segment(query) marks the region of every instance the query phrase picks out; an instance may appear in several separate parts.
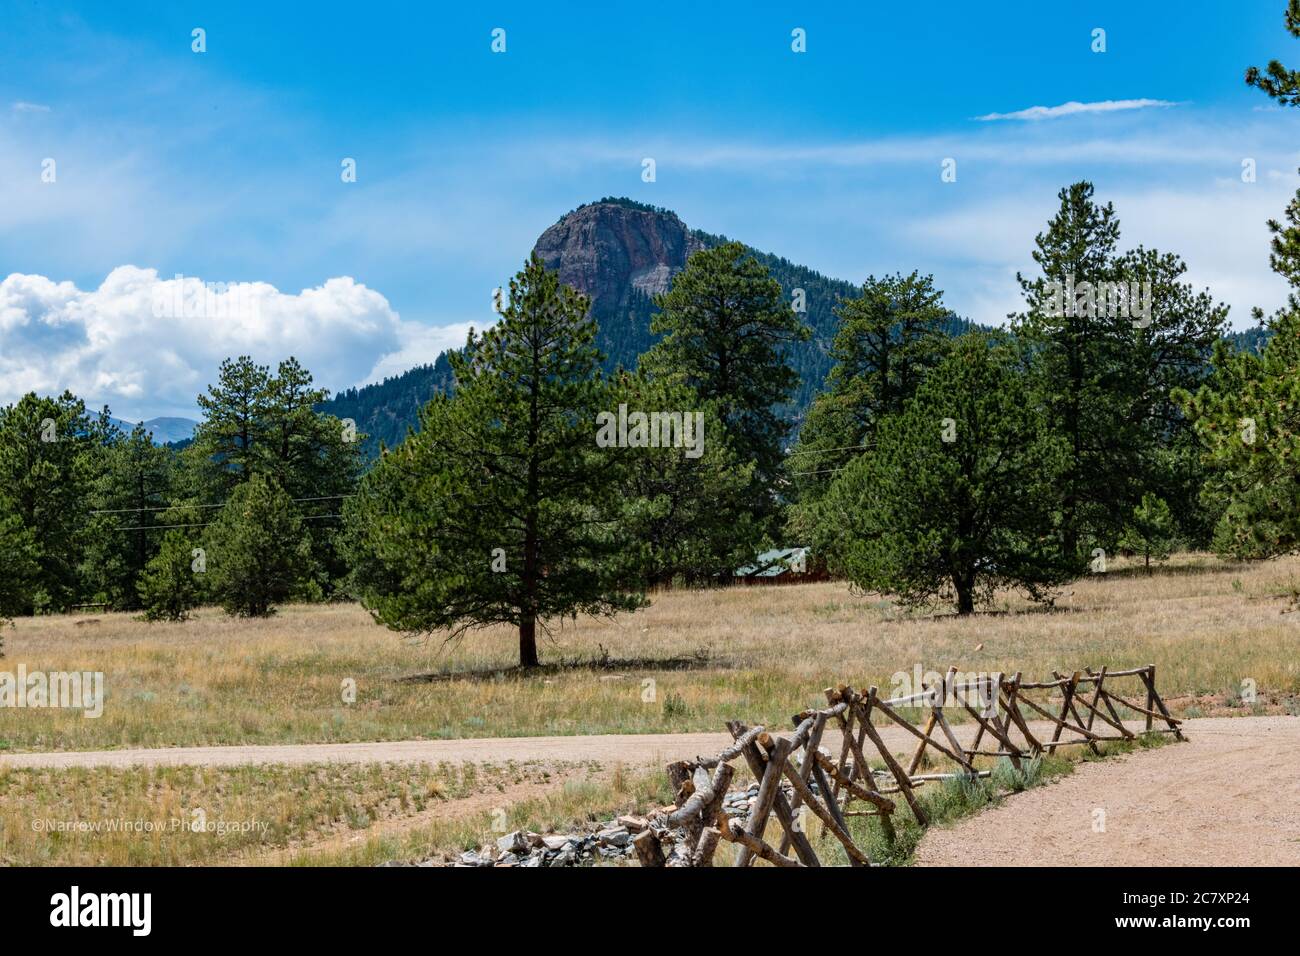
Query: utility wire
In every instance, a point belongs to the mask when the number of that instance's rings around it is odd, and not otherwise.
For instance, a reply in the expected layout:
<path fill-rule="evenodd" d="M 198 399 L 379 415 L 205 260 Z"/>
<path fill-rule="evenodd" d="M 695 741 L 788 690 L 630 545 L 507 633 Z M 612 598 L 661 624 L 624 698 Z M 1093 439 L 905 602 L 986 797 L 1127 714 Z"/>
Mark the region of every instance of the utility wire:
<path fill-rule="evenodd" d="M 161 530 L 187 528 L 206 527 L 214 522 L 201 523 L 177 524 L 159 526 L 141 526 L 112 529 L 120 532 L 150 530 Z M 313 520 L 344 517 L 340 514 L 331 514 L 327 515 L 303 516 L 299 520 Z"/>
<path fill-rule="evenodd" d="M 812 448 L 796 450 L 788 453 L 787 457 L 804 454 L 816 454 L 858 449 L 866 449 L 875 447 L 874 443 L 844 446 L 822 449 Z"/>
<path fill-rule="evenodd" d="M 89 514 L 94 515 L 128 513 L 147 511 L 165 511 L 177 508 L 211 509 L 224 507 L 226 503 L 201 505 L 197 504 L 176 504 L 165 506 L 159 506 L 91 511 Z M 355 493 L 347 495 L 340 495 L 309 497 L 290 499 L 295 502 L 309 502 L 356 497 Z"/>

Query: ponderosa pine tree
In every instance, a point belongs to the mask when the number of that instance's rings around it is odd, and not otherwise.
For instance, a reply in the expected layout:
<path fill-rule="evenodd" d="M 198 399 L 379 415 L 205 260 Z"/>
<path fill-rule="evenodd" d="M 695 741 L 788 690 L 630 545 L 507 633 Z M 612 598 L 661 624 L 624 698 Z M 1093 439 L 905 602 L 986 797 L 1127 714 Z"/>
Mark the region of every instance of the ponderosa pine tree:
<path fill-rule="evenodd" d="M 732 242 L 694 253 L 667 293 L 655 298 L 660 311 L 652 317 L 651 331 L 664 337 L 642 356 L 639 367 L 652 377 L 693 388 L 703 401 L 716 406 L 726 429 L 726 438 L 741 462 L 754 461 L 757 484 L 754 504 L 760 513 L 766 509 L 782 465 L 782 443 L 791 427 L 778 408 L 790 399 L 798 383 L 798 375 L 788 363 L 786 351 L 791 344 L 809 339 L 811 332 L 785 298 L 779 284 L 741 243 Z"/>
<path fill-rule="evenodd" d="M 1300 72 L 1288 69 L 1279 61 L 1275 59 L 1270 61 L 1262 75 L 1259 68 L 1254 66 L 1248 67 L 1245 74 L 1246 83 L 1261 90 L 1284 106 L 1300 106 Z M 1293 37 L 1300 38 L 1300 0 L 1288 0 L 1284 15 L 1284 24 L 1287 31 Z"/>
<path fill-rule="evenodd" d="M 1287 280 L 1292 289 L 1286 305 L 1267 320 L 1271 335 L 1262 353 L 1237 352 L 1221 341 L 1214 351 L 1212 377 L 1193 394 L 1188 388 L 1174 394 L 1195 427 L 1209 472 L 1202 496 L 1220 516 L 1214 531 L 1213 548 L 1220 554 L 1245 560 L 1272 557 L 1300 550 L 1300 386 L 1300 203 L 1300 190 L 1285 212 L 1285 223 L 1269 222 L 1273 236 L 1270 262 L 1273 269 Z"/>
<path fill-rule="evenodd" d="M 75 602 L 83 590 L 78 571 L 86 541 L 91 495 L 101 464 L 100 449 L 107 426 L 107 414 L 93 418 L 86 413 L 84 402 L 67 392 L 56 399 L 26 394 L 16 404 L 0 409 L 0 494 L 5 512 L 16 518 L 30 545 L 35 570 L 23 592 L 19 614 L 30 614 L 38 610 L 63 610 Z"/>
<path fill-rule="evenodd" d="M 273 614 L 276 605 L 301 595 L 314 573 L 311 540 L 291 498 L 272 479 L 256 473 L 235 489 L 215 520 L 206 529 L 203 540 L 206 551 L 207 587 L 214 598 L 232 615 L 252 617 Z"/>
<path fill-rule="evenodd" d="M 886 416 L 876 426 L 876 448 L 843 469 L 818 505 L 823 526 L 836 528 L 826 557 L 832 569 L 863 589 L 896 594 L 908 606 L 925 606 L 948 594 L 959 614 L 969 614 L 1001 587 L 1022 588 L 1035 600 L 1046 599 L 1051 589 L 1081 572 L 1081 563 L 1064 550 L 1057 502 L 1057 482 L 1068 461 L 1068 443 L 1051 429 L 1046 415 L 1030 393 L 1015 349 L 984 333 L 969 333 L 954 341 L 949 352 L 901 412 Z"/>
<path fill-rule="evenodd" d="M 1136 437 L 1127 459 L 1134 470 L 1133 486 L 1144 496 L 1150 492 L 1168 504 L 1179 535 L 1196 547 L 1208 544 L 1217 515 L 1198 500 L 1206 475 L 1199 444 L 1191 424 L 1174 394 L 1181 390 L 1194 390 L 1207 379 L 1214 348 L 1227 331 L 1228 307 L 1215 301 L 1207 290 L 1197 291 L 1183 279 L 1187 265 L 1176 255 L 1140 247 L 1115 258 L 1115 270 L 1126 288 L 1150 288 L 1150 313 L 1127 331 L 1127 341 L 1118 344 L 1115 353 L 1120 369 L 1114 377 L 1112 401 L 1122 412 L 1125 432 Z M 1134 507 L 1141 507 L 1141 496 Z"/>
<path fill-rule="evenodd" d="M 1177 256 L 1142 247 L 1118 254 L 1119 224 L 1112 206 L 1096 204 L 1091 183 L 1079 182 L 1061 190 L 1059 211 L 1037 237 L 1033 256 L 1042 272 L 1032 279 L 1019 276 L 1028 311 L 1013 318 L 1016 334 L 1027 346 L 1037 401 L 1052 414 L 1053 426 L 1069 443 L 1069 464 L 1061 484 L 1061 511 L 1068 546 L 1075 552 L 1113 546 L 1143 494 L 1149 491 L 1180 503 L 1177 518 L 1189 537 L 1203 537 L 1211 519 L 1193 505 L 1201 475 L 1185 416 L 1171 395 L 1178 388 L 1194 388 L 1203 378 L 1207 359 L 1226 327 L 1227 308 L 1182 280 L 1186 267 Z"/>
<path fill-rule="evenodd" d="M 133 607 L 138 604 L 137 581 L 161 544 L 161 534 L 151 529 L 153 525 L 166 523 L 159 520 L 170 499 L 175 456 L 169 449 L 154 444 L 149 434 L 138 424 L 129 435 L 116 428 L 110 429 L 101 452 L 102 466 L 92 492 L 93 513 L 88 524 L 81 573 L 86 593 L 95 600 L 118 608 Z"/>
<path fill-rule="evenodd" d="M 1120 548 L 1142 556 L 1147 573 L 1151 573 L 1151 560 L 1160 562 L 1168 559 L 1177 542 L 1173 516 L 1166 501 L 1149 492 L 1144 494 L 1141 503 L 1136 507 L 1120 541 Z"/>
<path fill-rule="evenodd" d="M 222 360 L 218 373 L 218 381 L 196 399 L 204 417 L 196 429 L 192 443 L 186 450 L 187 472 L 196 486 L 196 495 L 207 503 L 222 502 L 240 484 L 262 469 L 258 467 L 257 456 L 262 454 L 267 430 L 270 373 L 267 366 L 259 365 L 248 356 Z"/>
<path fill-rule="evenodd" d="M 144 618 L 149 621 L 179 621 L 187 618 L 190 611 L 201 603 L 206 569 L 206 556 L 203 564 L 196 568 L 195 542 L 198 536 L 180 529 L 166 531 L 158 548 L 137 581 L 138 595 L 144 610 Z"/>
<path fill-rule="evenodd" d="M 835 311 L 841 322 L 830 351 L 836 363 L 827 377 L 825 390 L 816 398 L 800 430 L 798 444 L 786 461 L 797 500 L 791 511 L 791 530 L 799 540 L 809 540 L 812 506 L 830 484 L 838 468 L 864 453 L 862 446 L 871 442 L 876 424 L 887 415 L 897 413 L 913 395 L 926 373 L 940 361 L 950 340 L 944 329 L 952 314 L 942 304 L 942 292 L 934 288 L 932 277 L 911 273 L 868 278 L 862 285 L 860 296 L 842 301 Z"/>
<path fill-rule="evenodd" d="M 537 629 L 561 617 L 632 610 L 644 604 L 641 576 L 645 549 L 622 528 L 622 456 L 596 445 L 596 414 L 614 409 L 614 392 L 598 373 L 601 357 L 594 346 L 595 328 L 586 299 L 565 285 L 534 256 L 512 280 L 499 323 L 479 336 L 471 332 L 465 351 L 452 359 L 456 378 L 454 394 L 435 396 L 421 413 L 421 429 L 379 459 L 348 508 L 347 545 L 355 593 L 378 621 L 412 634 L 447 631 L 451 640 L 477 628 L 507 623 L 518 628 L 520 665 L 538 665 Z"/>
<path fill-rule="evenodd" d="M 1067 442 L 1068 464 L 1061 478 L 1060 505 L 1067 548 L 1077 553 L 1116 536 L 1139 493 L 1140 439 L 1136 423 L 1128 421 L 1121 352 L 1133 338 L 1132 318 L 1092 307 L 1083 296 L 1081 309 L 1074 297 L 1074 288 L 1100 289 L 1119 280 L 1115 260 L 1120 227 L 1112 205 L 1094 203 L 1092 183 L 1079 182 L 1059 191 L 1059 211 L 1036 238 L 1032 256 L 1042 273 L 1031 279 L 1018 275 L 1028 311 L 1012 318 L 1016 334 L 1033 348 L 1035 384 L 1039 403 L 1053 414 L 1053 427 Z"/>
<path fill-rule="evenodd" d="M 338 521 L 323 516 L 339 513 L 343 499 L 353 491 L 361 472 L 361 435 L 345 427 L 338 418 L 315 411 L 316 406 L 328 398 L 328 390 L 314 387 L 311 373 L 292 357 L 280 362 L 275 372 L 245 356 L 222 362 L 217 383 L 197 399 L 206 416 L 196 431 L 194 443 L 185 451 L 187 487 L 179 490 L 178 500 L 219 505 L 241 484 L 257 474 L 267 477 L 295 501 L 298 512 L 307 522 L 317 573 L 316 587 L 327 594 L 347 573 L 336 547 Z"/>
<path fill-rule="evenodd" d="M 754 463 L 741 463 L 723 438 L 723 424 L 715 407 L 702 402 L 693 389 L 626 372 L 614 381 L 614 401 L 633 410 L 666 412 L 695 423 L 690 436 L 697 448 L 648 446 L 606 451 L 623 457 L 624 531 L 646 548 L 646 582 L 653 587 L 676 581 L 687 584 L 711 583 L 729 577 L 736 568 L 750 562 L 762 543 L 763 530 L 753 514 Z"/>
<path fill-rule="evenodd" d="M 4 496 L 0 493 L 0 656 L 3 656 L 3 630 L 12 617 L 31 612 L 33 583 L 38 571 L 35 557 L 37 549 L 31 532 L 23 526 L 19 517 L 7 511 Z"/>

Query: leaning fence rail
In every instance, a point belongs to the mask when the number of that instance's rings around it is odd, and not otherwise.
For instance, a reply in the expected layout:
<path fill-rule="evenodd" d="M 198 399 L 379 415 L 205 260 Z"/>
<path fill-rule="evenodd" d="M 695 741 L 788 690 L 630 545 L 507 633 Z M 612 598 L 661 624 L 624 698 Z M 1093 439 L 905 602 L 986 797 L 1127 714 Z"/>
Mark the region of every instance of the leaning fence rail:
<path fill-rule="evenodd" d="M 1025 760 L 1069 746 L 1086 746 L 1096 751 L 1100 742 L 1134 740 L 1138 735 L 1123 722 L 1121 709 L 1145 718 L 1145 732 L 1171 733 L 1182 741 L 1181 720 L 1172 717 L 1156 689 L 1155 665 L 1121 670 L 1053 672 L 1051 681 L 1024 681 L 1020 673 L 959 680 L 955 666 L 940 681 L 913 694 L 885 699 L 873 685 L 864 692 L 847 685 L 826 689 L 827 707 L 794 715 L 792 734 L 783 736 L 733 720 L 726 724 L 734 743 L 715 756 L 669 764 L 668 772 L 677 803 L 658 812 L 633 842 L 642 866 L 710 866 L 721 841 L 736 844 L 736 865 L 749 866 L 756 858 L 781 867 L 814 867 L 823 865 L 801 822 L 811 815 L 840 843 L 851 866 L 871 866 L 867 853 L 853 837 L 848 817 L 877 816 L 887 839 L 893 839 L 893 817 L 901 801 L 922 827 L 930 823 L 915 791 L 929 784 L 958 777 L 985 777 L 992 771 L 976 767 L 977 758 L 1006 758 L 1018 769 Z M 728 817 L 723 806 L 738 761 L 743 761 L 758 782 L 757 795 L 744 822 Z M 918 741 L 904 767 L 879 732 L 886 723 L 897 725 Z M 1116 681 L 1137 678 L 1146 697 L 1144 706 L 1116 691 Z M 921 772 L 930 750 L 951 760 L 956 769 L 942 772 Z M 821 744 L 828 724 L 841 734 L 838 758 Z M 1046 721 L 1051 739 L 1039 740 L 1029 721 Z M 775 846 L 766 838 L 773 819 L 781 835 Z M 952 725 L 948 712 L 968 715 L 972 720 Z M 922 711 L 925 720 L 918 726 L 903 711 Z M 869 756 L 878 757 L 884 769 L 872 769 Z M 974 730 L 967 744 L 957 730 Z"/>

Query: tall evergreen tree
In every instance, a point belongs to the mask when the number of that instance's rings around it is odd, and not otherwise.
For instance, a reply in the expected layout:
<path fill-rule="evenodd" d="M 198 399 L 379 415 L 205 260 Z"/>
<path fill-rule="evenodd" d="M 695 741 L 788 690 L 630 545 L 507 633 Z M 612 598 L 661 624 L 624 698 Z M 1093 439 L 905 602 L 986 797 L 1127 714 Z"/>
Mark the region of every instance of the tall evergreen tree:
<path fill-rule="evenodd" d="M 138 603 L 137 581 L 160 545 L 160 533 L 151 529 L 169 502 L 175 453 L 153 443 L 149 434 L 138 424 L 128 436 L 115 428 L 110 431 L 102 453 L 102 470 L 95 483 L 92 494 L 93 514 L 88 524 L 86 550 L 81 572 L 87 594 L 116 608 L 133 607 Z"/>
<path fill-rule="evenodd" d="M 621 457 L 596 446 L 596 413 L 613 408 L 613 392 L 597 372 L 602 357 L 593 345 L 595 330 L 586 299 L 564 285 L 534 256 L 510 282 L 509 297 L 497 325 L 481 335 L 471 333 L 464 353 L 454 358 L 455 393 L 437 396 L 422 411 L 422 429 L 380 459 L 349 506 L 348 539 L 357 595 L 377 619 L 395 629 L 423 634 L 446 629 L 455 638 L 474 628 L 506 623 L 518 628 L 520 665 L 538 665 L 537 626 L 576 613 L 609 614 L 638 607 L 644 600 L 640 584 L 643 550 L 621 527 Z"/>
<path fill-rule="evenodd" d="M 1291 286 L 1287 304 L 1267 320 L 1271 335 L 1261 354 L 1233 350 L 1226 341 L 1218 343 L 1214 352 L 1212 377 L 1193 393 L 1191 389 L 1177 390 L 1175 397 L 1194 424 L 1209 472 L 1202 497 L 1219 516 L 1212 543 L 1217 553 L 1238 558 L 1267 558 L 1300 550 L 1300 416 L 1300 267 L 1300 194 L 1287 206 L 1285 223 L 1269 223 L 1274 236 L 1270 264 Z"/>
<path fill-rule="evenodd" d="M 1300 72 L 1288 69 L 1279 61 L 1275 59 L 1270 61 L 1262 73 L 1258 67 L 1252 66 L 1247 69 L 1245 75 L 1246 83 L 1263 91 L 1267 95 L 1284 106 L 1300 106 Z M 1284 15 L 1284 24 L 1287 31 L 1292 37 L 1300 38 L 1300 0 L 1288 0 Z"/>
<path fill-rule="evenodd" d="M 860 296 L 842 301 L 835 311 L 841 322 L 830 351 L 835 364 L 827 377 L 825 390 L 816 398 L 801 429 L 796 449 L 786 461 L 798 499 L 790 525 L 798 538 L 807 538 L 810 505 L 826 490 L 838 469 L 861 454 L 871 441 L 876 424 L 886 416 L 901 411 L 927 373 L 941 359 L 949 341 L 947 330 L 953 316 L 942 304 L 942 292 L 933 287 L 933 278 L 915 273 L 868 278 L 862 285 Z"/>
<path fill-rule="evenodd" d="M 754 461 L 760 493 L 769 497 L 782 463 L 782 443 L 791 427 L 778 408 L 791 399 L 799 378 L 786 359 L 789 346 L 807 340 L 812 334 L 785 299 L 780 286 L 740 243 L 733 242 L 693 253 L 684 270 L 675 277 L 670 290 L 655 300 L 660 310 L 653 318 L 651 330 L 664 337 L 642 357 L 639 367 L 654 377 L 693 388 L 704 402 L 717 405 L 728 439 L 741 461 Z"/>
<path fill-rule="evenodd" d="M 187 618 L 191 610 L 199 605 L 204 593 L 203 577 L 206 573 L 206 555 L 201 570 L 196 569 L 195 535 L 184 529 L 171 529 L 163 535 L 160 545 L 137 582 L 139 600 L 143 606 L 145 619 L 151 621 L 179 621 Z"/>
<path fill-rule="evenodd" d="M 4 503 L 0 511 L 16 518 L 31 547 L 35 569 L 21 601 L 20 613 L 66 609 L 82 594 L 78 571 L 87 536 L 91 495 L 101 463 L 99 451 L 107 426 L 106 412 L 92 420 L 81 400 L 66 392 L 57 399 L 26 394 L 16 404 L 0 409 L 0 495 Z"/>
<path fill-rule="evenodd" d="M 1059 211 L 1036 238 L 1032 256 L 1042 273 L 1030 279 L 1018 274 L 1028 311 L 1013 318 L 1017 334 L 1034 348 L 1036 383 L 1042 404 L 1053 412 L 1054 426 L 1068 443 L 1068 464 L 1062 479 L 1062 510 L 1067 547 L 1076 552 L 1088 541 L 1104 541 L 1117 532 L 1131 506 L 1139 467 L 1135 458 L 1140 448 L 1133 424 L 1127 421 L 1121 399 L 1126 393 L 1119 352 L 1132 338 L 1132 319 L 1090 307 L 1086 298 L 1075 300 L 1073 288 L 1099 289 L 1119 278 L 1114 263 L 1120 227 L 1112 205 L 1095 204 L 1092 183 L 1079 182 L 1059 191 Z"/>
<path fill-rule="evenodd" d="M 224 359 L 219 369 L 217 383 L 196 399 L 204 417 L 195 432 L 193 443 L 187 448 L 188 469 L 199 484 L 197 492 L 211 499 L 208 503 L 224 501 L 235 488 L 258 471 L 257 456 L 262 453 L 267 431 L 270 375 L 268 367 L 256 363 L 247 355 L 234 359 Z"/>
<path fill-rule="evenodd" d="M 906 605 L 924 606 L 947 596 L 961 615 L 970 613 L 1001 587 L 1019 587 L 1037 600 L 1080 571 L 1080 562 L 1064 550 L 1057 510 L 1056 482 L 1068 462 L 1068 443 L 1050 429 L 1048 420 L 1029 392 L 1015 351 L 983 334 L 970 333 L 955 341 L 950 352 L 901 411 L 877 423 L 877 447 L 845 468 L 819 503 L 821 526 L 829 543 L 824 546 L 831 568 L 864 589 L 897 594 Z"/>
<path fill-rule="evenodd" d="M 1168 502 L 1178 531 L 1191 545 L 1207 545 L 1216 516 L 1199 499 L 1206 475 L 1195 433 L 1179 402 L 1173 397 L 1178 390 L 1195 390 L 1207 377 L 1215 345 L 1227 332 L 1228 308 L 1204 290 L 1198 292 L 1183 279 L 1187 267 L 1178 256 L 1140 247 L 1116 258 L 1115 268 L 1120 282 L 1127 288 L 1150 288 L 1150 314 L 1128 332 L 1128 340 L 1116 350 L 1120 366 L 1111 400 L 1123 409 L 1125 434 L 1136 436 L 1131 459 L 1135 468 L 1136 508 L 1148 492 Z"/>
<path fill-rule="evenodd" d="M 24 527 L 18 515 L 7 512 L 5 499 L 0 495 L 0 656 L 3 656 L 3 630 L 12 617 L 30 612 L 33 603 L 32 594 L 38 570 L 36 559 L 36 545 L 31 532 Z"/>
<path fill-rule="evenodd" d="M 318 577 L 317 586 L 327 594 L 348 572 L 337 552 L 338 521 L 326 516 L 337 514 L 346 496 L 353 492 L 360 475 L 363 435 L 346 428 L 339 419 L 315 410 L 328 396 L 327 390 L 314 387 L 312 375 L 293 357 L 280 362 L 275 372 L 245 356 L 222 362 L 217 383 L 197 400 L 206 415 L 186 453 L 190 485 L 177 494 L 178 499 L 209 504 L 224 503 L 235 488 L 255 475 L 265 476 L 286 492 L 308 524 Z"/>

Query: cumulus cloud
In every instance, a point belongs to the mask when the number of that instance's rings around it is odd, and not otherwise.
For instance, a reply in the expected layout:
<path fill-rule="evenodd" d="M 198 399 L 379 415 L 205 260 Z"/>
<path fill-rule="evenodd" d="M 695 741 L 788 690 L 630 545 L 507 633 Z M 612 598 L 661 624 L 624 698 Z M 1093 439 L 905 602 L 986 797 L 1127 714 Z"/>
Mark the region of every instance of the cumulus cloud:
<path fill-rule="evenodd" d="M 319 286 L 289 295 L 264 282 L 220 284 L 191 277 L 160 278 L 155 270 L 126 265 L 115 268 L 95 290 L 82 290 L 71 282 L 15 272 L 0 282 L 0 402 L 9 403 L 25 392 L 52 393 L 69 389 L 95 407 L 106 403 L 121 417 L 147 417 L 158 414 L 193 414 L 194 398 L 212 382 L 221 359 L 245 353 L 269 365 L 293 354 L 314 373 L 316 383 L 336 389 L 364 382 L 385 357 L 402 351 L 420 335 L 400 318 L 383 295 L 348 277 L 331 278 Z"/>
<path fill-rule="evenodd" d="M 1180 105 L 1174 102 L 1156 99 L 1140 98 L 1138 99 L 1112 100 L 1088 102 L 1071 101 L 1055 106 L 1036 106 L 1008 113 L 991 113 L 975 117 L 978 121 L 1035 121 L 1085 113 L 1098 113 L 1133 110 L 1157 107 L 1169 107 Z"/>

